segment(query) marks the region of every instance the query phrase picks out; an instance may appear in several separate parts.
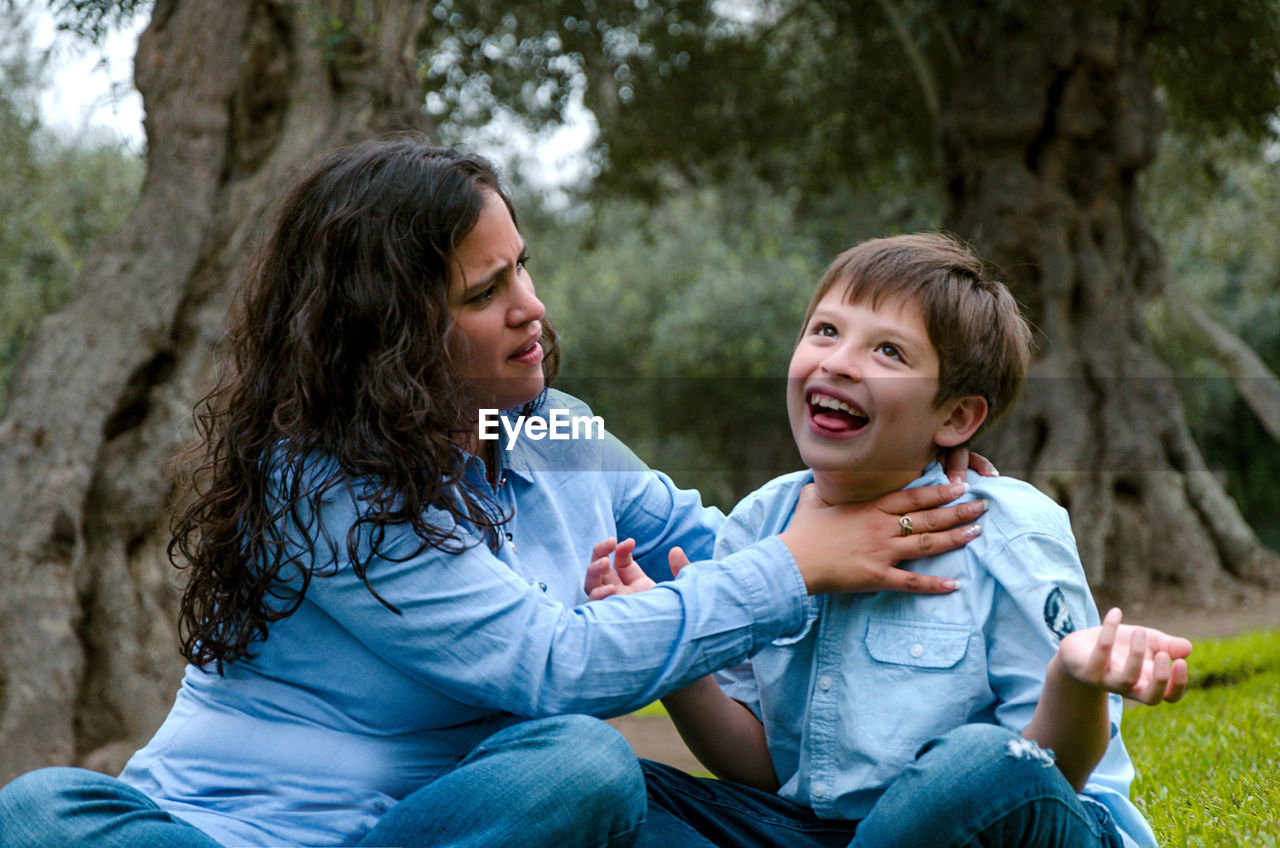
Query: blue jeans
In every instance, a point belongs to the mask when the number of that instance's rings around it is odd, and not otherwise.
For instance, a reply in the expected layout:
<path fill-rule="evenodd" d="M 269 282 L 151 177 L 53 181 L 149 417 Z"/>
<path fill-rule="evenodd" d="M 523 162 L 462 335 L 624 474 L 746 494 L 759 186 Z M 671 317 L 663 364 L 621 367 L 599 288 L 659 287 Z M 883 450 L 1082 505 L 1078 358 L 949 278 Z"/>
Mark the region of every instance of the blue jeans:
<path fill-rule="evenodd" d="M 810 809 L 765 792 L 726 781 L 692 777 L 668 766 L 642 760 L 649 797 L 649 812 L 638 843 L 639 848 L 901 848 L 959 848 L 965 846 L 1036 848 L 1121 848 L 1121 839 L 1105 806 L 1081 799 L 1055 766 L 1033 756 L 1013 756 L 1008 742 L 1021 737 L 995 725 L 968 724 L 926 744 L 915 760 L 888 788 L 866 817 L 859 821 L 820 820 Z"/>
<path fill-rule="evenodd" d="M 412 793 L 395 805 L 359 843 L 363 846 L 456 846 L 460 848 L 518 845 L 522 848 L 572 846 L 632 846 L 645 811 L 644 783 L 638 762 L 626 741 L 609 724 L 581 715 L 526 721 L 495 733 L 474 749 L 451 773 Z M 199 829 L 162 810 L 145 794 L 107 775 L 74 768 L 46 768 L 24 775 L 0 790 L 0 848 L 139 848 L 219 848 L 218 843 Z"/>

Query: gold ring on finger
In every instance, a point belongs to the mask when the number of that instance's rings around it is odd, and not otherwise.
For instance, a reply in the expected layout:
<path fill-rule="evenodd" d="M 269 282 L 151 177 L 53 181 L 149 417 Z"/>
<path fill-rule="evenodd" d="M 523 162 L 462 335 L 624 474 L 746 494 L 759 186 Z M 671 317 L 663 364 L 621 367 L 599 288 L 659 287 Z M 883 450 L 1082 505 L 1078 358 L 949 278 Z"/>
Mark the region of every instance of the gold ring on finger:
<path fill-rule="evenodd" d="M 914 530 L 912 521 L 910 517 L 906 515 L 902 515 L 899 520 L 899 524 L 901 529 L 900 536 L 909 536 L 913 534 Z"/>

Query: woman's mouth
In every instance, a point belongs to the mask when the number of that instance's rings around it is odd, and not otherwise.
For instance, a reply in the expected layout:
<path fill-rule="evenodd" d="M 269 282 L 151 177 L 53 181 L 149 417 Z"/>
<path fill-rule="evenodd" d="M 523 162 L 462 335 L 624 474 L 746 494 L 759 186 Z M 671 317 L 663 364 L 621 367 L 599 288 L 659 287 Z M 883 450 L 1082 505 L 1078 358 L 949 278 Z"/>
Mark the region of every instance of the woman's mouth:
<path fill-rule="evenodd" d="M 538 339 L 536 338 L 527 344 L 508 357 L 509 360 L 522 365 L 531 366 L 535 366 L 541 364 L 544 354 L 543 349 Z"/>
<path fill-rule="evenodd" d="M 855 404 L 839 399 L 815 390 L 807 396 L 807 409 L 810 423 L 823 435 L 852 435 L 864 429 L 869 423 L 869 416 Z"/>

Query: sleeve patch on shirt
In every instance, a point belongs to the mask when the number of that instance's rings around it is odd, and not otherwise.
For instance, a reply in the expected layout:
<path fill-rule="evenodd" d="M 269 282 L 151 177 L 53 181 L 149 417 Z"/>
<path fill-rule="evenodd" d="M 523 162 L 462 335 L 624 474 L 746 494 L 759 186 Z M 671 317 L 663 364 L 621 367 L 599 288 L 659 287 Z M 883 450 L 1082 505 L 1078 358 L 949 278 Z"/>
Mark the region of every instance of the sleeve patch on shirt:
<path fill-rule="evenodd" d="M 1049 594 L 1046 600 L 1044 610 L 1044 618 L 1047 626 L 1054 634 L 1061 638 L 1077 629 L 1068 610 L 1064 594 L 1060 588 L 1055 587 Z"/>

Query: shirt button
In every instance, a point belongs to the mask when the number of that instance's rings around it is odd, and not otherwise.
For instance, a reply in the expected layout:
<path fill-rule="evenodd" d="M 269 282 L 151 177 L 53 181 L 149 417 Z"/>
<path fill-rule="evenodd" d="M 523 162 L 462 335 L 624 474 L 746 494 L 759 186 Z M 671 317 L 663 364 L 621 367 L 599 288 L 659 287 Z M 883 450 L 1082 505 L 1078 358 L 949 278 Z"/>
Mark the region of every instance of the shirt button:
<path fill-rule="evenodd" d="M 924 652 L 924 646 L 920 643 L 914 643 L 910 649 L 910 655 L 914 658 L 918 658 L 922 656 Z"/>
<path fill-rule="evenodd" d="M 815 782 L 812 787 L 812 793 L 814 797 L 821 798 L 825 796 L 826 792 L 826 787 L 824 783 L 820 782 Z"/>
<path fill-rule="evenodd" d="M 545 582 L 539 581 L 537 584 L 538 588 L 543 592 L 545 592 L 548 590 L 548 586 Z"/>
<path fill-rule="evenodd" d="M 828 676 L 824 675 L 819 678 L 818 682 L 819 688 L 825 691 L 830 689 L 832 685 L 832 679 Z"/>

